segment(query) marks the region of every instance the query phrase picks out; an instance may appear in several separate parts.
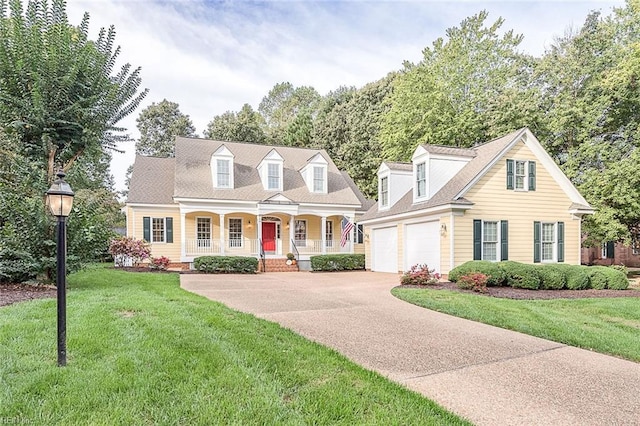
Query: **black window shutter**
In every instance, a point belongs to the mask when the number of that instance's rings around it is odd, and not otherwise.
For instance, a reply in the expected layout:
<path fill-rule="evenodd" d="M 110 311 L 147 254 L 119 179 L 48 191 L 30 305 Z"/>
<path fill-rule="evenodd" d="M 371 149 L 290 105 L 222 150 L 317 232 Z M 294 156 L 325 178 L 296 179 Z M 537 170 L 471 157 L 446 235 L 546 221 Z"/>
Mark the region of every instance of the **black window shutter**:
<path fill-rule="evenodd" d="M 506 161 L 507 169 L 507 174 L 506 187 L 509 191 L 510 190 L 514 189 L 514 160 L 507 159 Z"/>
<path fill-rule="evenodd" d="M 482 220 L 473 220 L 473 260 L 482 260 Z"/>
<path fill-rule="evenodd" d="M 171 217 L 166 217 L 166 222 L 165 220 L 166 228 L 166 242 L 169 243 L 173 243 L 173 218 Z"/>
<path fill-rule="evenodd" d="M 148 242 L 151 242 L 151 218 L 149 217 L 143 217 L 143 239 Z"/>
<path fill-rule="evenodd" d="M 541 222 L 540 222 L 535 221 L 534 224 L 534 263 L 540 263 L 541 261 Z"/>
<path fill-rule="evenodd" d="M 529 175 L 528 177 L 529 181 L 528 190 L 533 191 L 535 191 L 536 187 L 536 165 L 535 161 L 529 161 L 528 163 L 529 171 Z"/>
<path fill-rule="evenodd" d="M 615 256 L 614 251 L 615 243 L 614 241 L 610 241 L 606 243 L 606 258 L 613 259 Z"/>
<path fill-rule="evenodd" d="M 501 222 L 501 255 L 500 260 L 503 261 L 508 260 L 508 221 L 504 220 L 502 221 Z"/>
<path fill-rule="evenodd" d="M 564 262 L 564 222 L 558 222 L 557 225 L 557 261 L 560 262 Z"/>

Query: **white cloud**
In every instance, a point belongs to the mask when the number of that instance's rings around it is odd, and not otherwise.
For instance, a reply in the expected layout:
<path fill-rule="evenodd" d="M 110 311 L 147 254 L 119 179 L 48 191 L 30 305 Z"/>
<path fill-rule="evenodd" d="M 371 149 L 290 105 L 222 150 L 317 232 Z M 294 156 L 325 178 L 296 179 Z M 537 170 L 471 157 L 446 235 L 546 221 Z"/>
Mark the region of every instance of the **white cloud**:
<path fill-rule="evenodd" d="M 622 6 L 624 1 L 545 1 L 541 2 L 519 1 L 408 2 L 374 1 L 316 1 L 249 2 L 241 1 L 215 2 L 188 0 L 168 2 L 103 0 L 68 0 L 68 12 L 70 23 L 79 23 L 84 11 L 90 12 L 90 28 L 95 37 L 100 27 L 116 26 L 116 41 L 122 48 L 121 60 L 142 67 L 143 86 L 151 90 L 140 109 L 121 123 L 136 138 L 135 120 L 141 109 L 150 104 L 165 99 L 179 103 L 182 112 L 190 115 L 200 135 L 212 117 L 228 110 L 238 111 L 245 102 L 256 108 L 260 101 L 277 82 L 288 81 L 297 86 L 310 85 L 323 94 L 342 85 L 359 87 L 402 67 L 403 60 L 419 61 L 424 47 L 430 46 L 436 38 L 445 36 L 446 29 L 458 25 L 463 19 L 484 9 L 488 11 L 490 22 L 502 16 L 506 21 L 503 27 L 525 35 L 522 50 L 540 56 L 556 36 L 562 35 L 568 26 L 579 28 L 590 10 L 599 9 L 608 14 L 613 6 Z M 118 190 L 123 188 L 126 168 L 133 162 L 133 143 L 124 146 L 126 154 L 114 154 L 112 169 Z"/>

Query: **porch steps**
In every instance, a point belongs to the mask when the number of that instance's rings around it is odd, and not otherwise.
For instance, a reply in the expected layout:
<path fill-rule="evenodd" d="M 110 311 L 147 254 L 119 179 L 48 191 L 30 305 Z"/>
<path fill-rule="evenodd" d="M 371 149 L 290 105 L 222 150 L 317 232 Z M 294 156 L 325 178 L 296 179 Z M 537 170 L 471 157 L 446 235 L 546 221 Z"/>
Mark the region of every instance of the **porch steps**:
<path fill-rule="evenodd" d="M 287 258 L 266 258 L 265 261 L 266 270 L 267 271 L 263 270 L 263 265 L 262 260 L 259 260 L 259 272 L 297 272 L 299 271 L 297 264 L 293 265 L 287 265 Z"/>

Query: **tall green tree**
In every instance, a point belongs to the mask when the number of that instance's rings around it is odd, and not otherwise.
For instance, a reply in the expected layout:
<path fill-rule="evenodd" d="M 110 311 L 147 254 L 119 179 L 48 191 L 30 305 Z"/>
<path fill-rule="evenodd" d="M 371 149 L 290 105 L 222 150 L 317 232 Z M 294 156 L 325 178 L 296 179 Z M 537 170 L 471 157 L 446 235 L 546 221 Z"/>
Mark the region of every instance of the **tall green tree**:
<path fill-rule="evenodd" d="M 119 47 L 114 47 L 115 27 L 100 30 L 97 40 L 88 40 L 89 17 L 86 13 L 79 26 L 69 25 L 63 0 L 44 1 L 28 0 L 25 11 L 20 0 L 0 0 L 0 115 L 3 127 L 8 128 L 19 136 L 20 142 L 18 149 L 21 154 L 45 166 L 50 181 L 54 175 L 54 166 L 61 163 L 66 171 L 86 152 L 96 146 L 106 150 L 115 148 L 117 142 L 129 139 L 116 124 L 135 109 L 148 91 L 137 92 L 141 82 L 139 68 L 133 70 L 127 63 L 114 73 L 114 67 L 120 51 Z"/>
<path fill-rule="evenodd" d="M 264 132 L 264 120 L 261 115 L 257 112 L 248 104 L 244 104 L 239 112 L 228 111 L 220 115 L 215 116 L 208 124 L 207 128 L 204 133 L 205 137 L 218 140 L 262 143 L 266 140 L 266 136 Z"/>
<path fill-rule="evenodd" d="M 148 156 L 167 157 L 173 157 L 175 153 L 175 136 L 195 136 L 195 128 L 189 116 L 182 113 L 179 108 L 179 104 L 164 99 L 158 103 L 154 103 L 142 110 L 136 121 L 138 129 L 140 133 L 140 138 L 136 143 L 136 154 Z"/>
<path fill-rule="evenodd" d="M 265 133 L 267 137 L 267 142 L 271 144 L 283 144 L 296 138 L 296 132 L 298 132 L 298 136 L 302 135 L 301 127 L 305 124 L 299 121 L 297 124 L 292 124 L 300 114 L 307 115 L 314 119 L 321 101 L 321 97 L 315 89 L 307 86 L 295 87 L 289 82 L 277 83 L 262 100 L 259 105 L 258 110 L 265 120 Z M 305 121 L 308 119 L 304 118 L 299 120 Z M 287 132 L 289 132 L 289 139 L 287 139 Z"/>
<path fill-rule="evenodd" d="M 393 160 L 407 160 L 417 145 L 423 143 L 471 147 L 475 142 L 483 142 L 511 128 L 515 121 L 528 122 L 518 116 L 520 101 L 518 97 L 519 85 L 523 83 L 518 77 L 528 63 L 517 49 L 523 37 L 510 30 L 505 32 L 500 31 L 504 21 L 501 17 L 487 26 L 488 13 L 483 11 L 478 14 L 463 20 L 459 27 L 449 28 L 446 32 L 447 39 L 440 38 L 423 50 L 423 59 L 417 64 L 406 63 L 403 73 L 395 80 L 393 93 L 390 97 L 390 109 L 383 122 L 381 136 L 385 158 Z M 509 113 L 505 117 L 502 111 L 505 106 L 509 106 Z M 517 102 L 518 106 L 511 106 L 511 102 Z M 503 100 L 504 104 L 496 101 Z"/>

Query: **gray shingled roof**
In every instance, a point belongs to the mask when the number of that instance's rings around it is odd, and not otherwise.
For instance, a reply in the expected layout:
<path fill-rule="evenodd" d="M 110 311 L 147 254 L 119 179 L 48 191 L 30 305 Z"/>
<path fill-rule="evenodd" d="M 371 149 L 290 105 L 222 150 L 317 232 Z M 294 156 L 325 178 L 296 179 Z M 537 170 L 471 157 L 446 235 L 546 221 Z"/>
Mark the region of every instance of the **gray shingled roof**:
<path fill-rule="evenodd" d="M 462 155 L 473 157 L 463 168 L 432 197 L 426 201 L 414 204 L 412 189 L 408 190 L 402 198 L 388 210 L 379 211 L 377 202 L 360 220 L 367 220 L 381 218 L 395 215 L 439 206 L 448 204 L 471 205 L 470 201 L 463 198 L 454 198 L 479 174 L 512 142 L 522 133 L 523 128 L 507 135 L 473 148 L 450 148 L 456 152 L 452 155 Z M 438 153 L 445 153 L 440 149 Z M 424 145 L 425 149 L 430 145 Z M 439 149 L 444 147 L 434 147 Z"/>
<path fill-rule="evenodd" d="M 420 146 L 429 153 L 436 154 L 453 155 L 458 156 L 471 157 L 475 157 L 476 153 L 474 149 L 466 148 L 453 147 L 449 146 L 433 145 L 424 144 Z"/>
<path fill-rule="evenodd" d="M 138 155 L 135 159 L 127 201 L 129 203 L 158 204 L 174 204 L 173 197 L 174 186 L 175 158 L 170 158 L 147 157 Z"/>
<path fill-rule="evenodd" d="M 411 163 L 398 162 L 384 161 L 383 163 L 388 166 L 390 170 L 405 171 L 413 172 L 413 164 Z"/>
<path fill-rule="evenodd" d="M 173 202 L 172 198 L 217 199 L 251 201 L 260 202 L 273 197 L 277 192 L 264 190 L 258 171 L 258 166 L 267 154 L 274 149 L 283 157 L 284 188 L 281 194 L 296 203 L 339 204 L 352 205 L 360 209 L 361 203 L 351 184 L 337 168 L 325 150 L 274 146 L 233 142 L 226 142 L 192 138 L 176 137 L 175 159 L 163 159 L 137 156 L 132 177 L 128 202 L 151 203 L 164 203 Z M 217 189 L 213 187 L 210 163 L 211 155 L 223 145 L 234 155 L 234 189 Z M 328 161 L 328 194 L 317 194 L 309 191 L 300 172 L 318 152 Z"/>

